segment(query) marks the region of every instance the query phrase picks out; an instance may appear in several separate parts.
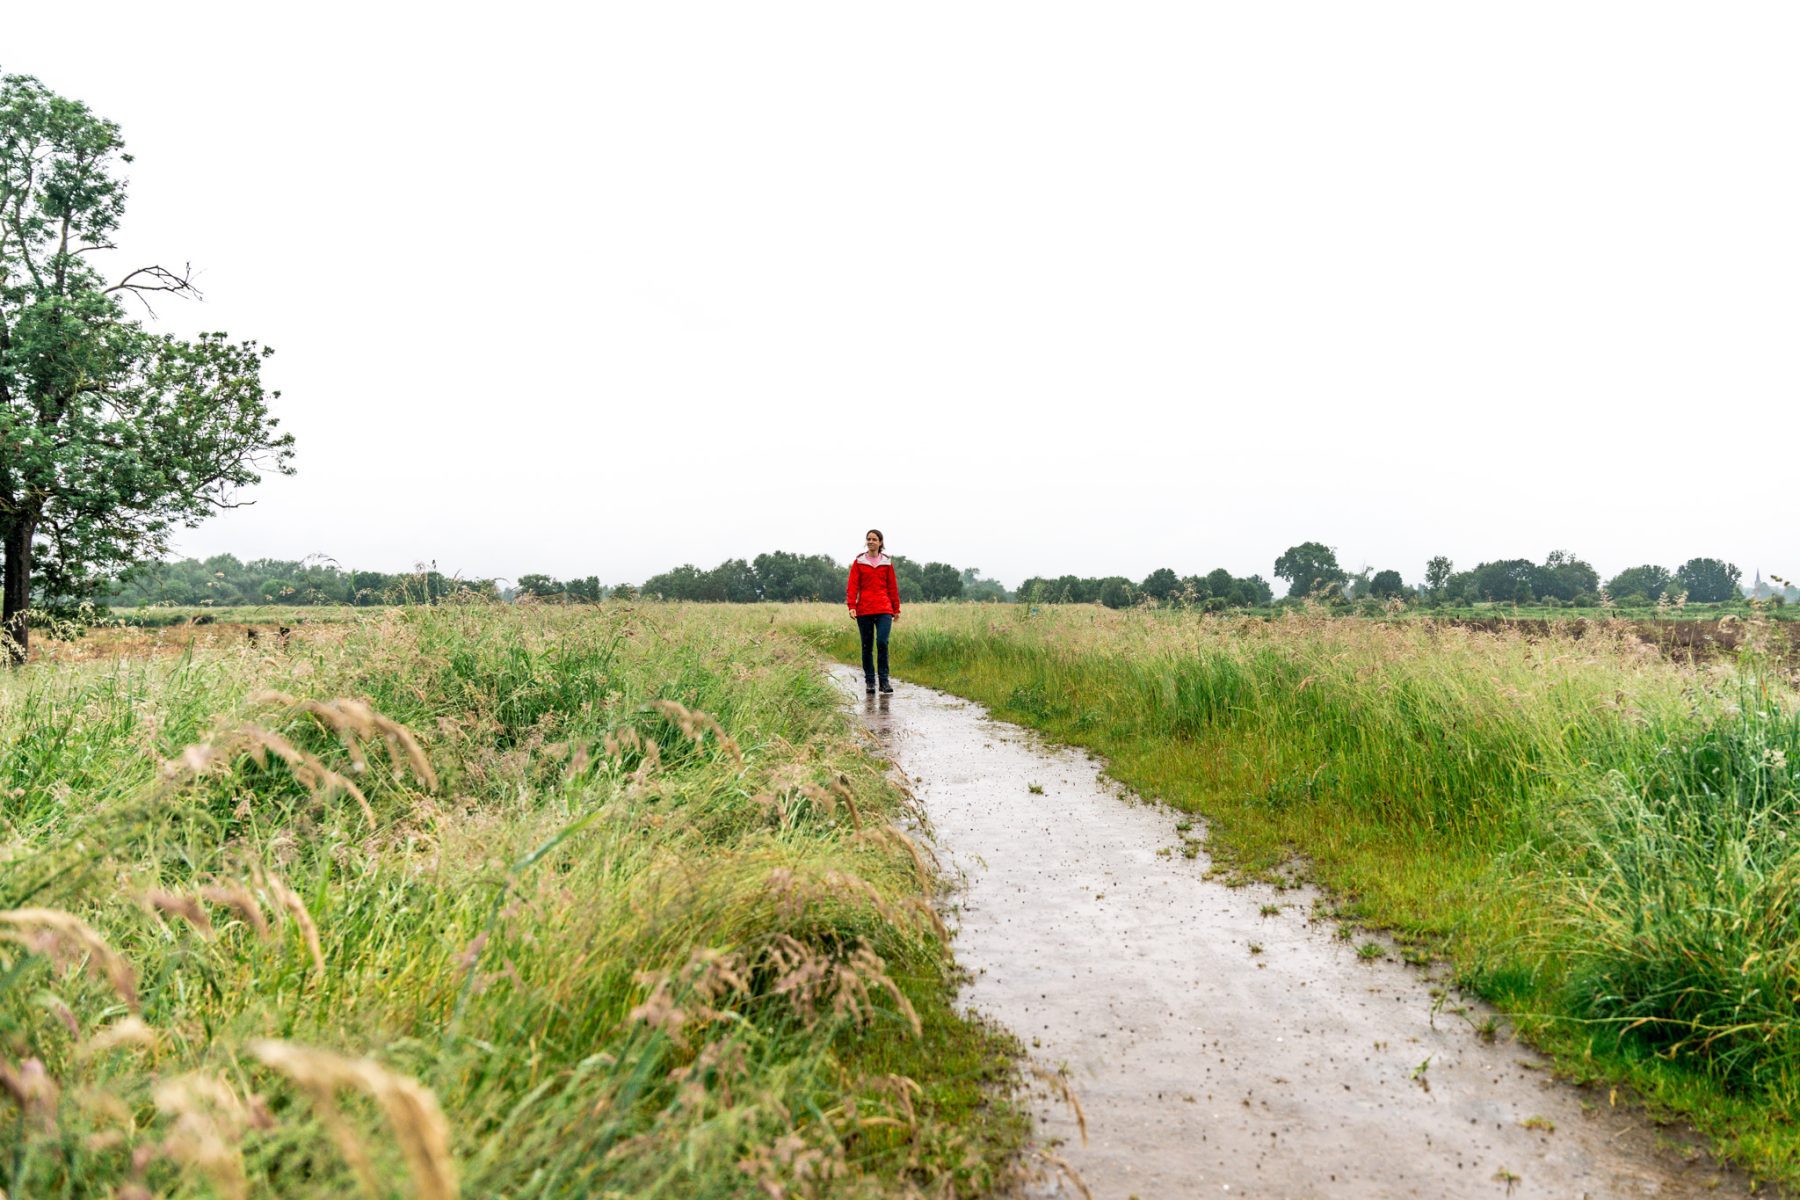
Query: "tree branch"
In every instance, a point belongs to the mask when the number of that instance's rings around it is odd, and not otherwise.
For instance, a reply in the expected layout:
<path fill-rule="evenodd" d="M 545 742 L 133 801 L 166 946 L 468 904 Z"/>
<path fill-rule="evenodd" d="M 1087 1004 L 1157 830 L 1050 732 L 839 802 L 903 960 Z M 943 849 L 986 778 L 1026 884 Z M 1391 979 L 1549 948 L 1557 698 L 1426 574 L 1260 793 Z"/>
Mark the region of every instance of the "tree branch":
<path fill-rule="evenodd" d="M 118 283 L 103 290 L 103 294 L 128 292 L 140 301 L 154 319 L 157 315 L 145 294 L 158 292 L 192 296 L 202 300 L 203 295 L 191 279 L 192 267 L 190 262 L 180 272 L 158 265 L 140 268 L 129 273 Z"/>

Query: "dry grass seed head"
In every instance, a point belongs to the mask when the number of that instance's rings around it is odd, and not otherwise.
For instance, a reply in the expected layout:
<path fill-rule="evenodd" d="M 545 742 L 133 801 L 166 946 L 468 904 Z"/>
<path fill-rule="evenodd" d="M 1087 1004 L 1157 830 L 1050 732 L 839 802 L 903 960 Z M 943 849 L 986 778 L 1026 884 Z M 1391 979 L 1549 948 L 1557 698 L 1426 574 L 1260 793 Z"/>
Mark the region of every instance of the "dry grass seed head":
<path fill-rule="evenodd" d="M 0 912 L 0 927 L 11 927 L 8 931 L 0 932 L 0 940 L 11 941 L 43 954 L 58 966 L 79 963 L 106 980 L 134 1013 L 140 1009 L 134 973 L 129 963 L 90 927 L 67 912 L 46 908 L 24 908 Z"/>
<path fill-rule="evenodd" d="M 326 701 L 296 698 L 277 691 L 264 691 L 252 697 L 252 703 L 283 705 L 291 711 L 308 713 L 338 737 L 350 756 L 354 769 L 360 772 L 366 768 L 365 742 L 381 739 L 395 770 L 406 768 L 427 791 L 435 791 L 438 784 L 435 773 L 413 734 L 403 725 L 378 712 L 366 702 L 351 698 L 342 698 Z"/>
<path fill-rule="evenodd" d="M 278 875 L 264 869 L 259 872 L 261 882 L 278 906 L 277 911 L 284 911 L 293 918 L 301 931 L 318 975 L 322 978 L 326 970 L 319 931 L 299 895 L 290 889 Z"/>
<path fill-rule="evenodd" d="M 732 758 L 739 767 L 743 767 L 743 757 L 737 742 L 727 734 L 716 719 L 703 711 L 688 708 L 675 700 L 665 700 L 654 701 L 651 707 L 665 716 L 673 723 L 692 741 L 698 744 L 704 732 L 711 732 L 719 744 Z"/>
<path fill-rule="evenodd" d="M 79 1048 L 78 1056 L 85 1059 L 125 1046 L 135 1046 L 152 1049 L 157 1045 L 158 1037 L 156 1030 L 137 1016 L 127 1016 L 101 1029 Z"/>
<path fill-rule="evenodd" d="M 212 935 L 212 924 L 198 897 L 161 890 L 152 890 L 143 897 L 146 908 L 168 915 L 181 917 L 207 937 Z"/>
<path fill-rule="evenodd" d="M 252 892 L 240 883 L 233 882 L 228 884 L 214 884 L 201 889 L 199 896 L 210 903 L 230 909 L 254 930 L 259 939 L 267 940 L 272 933 L 261 906 Z"/>
<path fill-rule="evenodd" d="M 0 1060 L 0 1091 L 11 1098 L 27 1119 L 37 1122 L 47 1131 L 54 1131 L 54 1120 L 60 1096 L 60 1090 L 40 1059 L 31 1056 L 16 1065 Z"/>
<path fill-rule="evenodd" d="M 377 1101 L 409 1166 L 419 1200 L 454 1200 L 458 1192 L 454 1163 L 450 1153 L 448 1125 L 433 1093 L 412 1078 L 392 1072 L 369 1059 L 352 1059 L 327 1051 L 279 1041 L 259 1040 L 249 1045 L 250 1054 L 303 1089 L 323 1113 L 335 1113 L 334 1097 L 340 1090 L 360 1091 Z M 356 1146 L 366 1165 L 366 1153 Z M 348 1133 L 340 1118 L 339 1129 Z"/>
<path fill-rule="evenodd" d="M 158 1084 L 153 1094 L 158 1110 L 173 1119 L 173 1126 L 160 1144 L 162 1154 L 202 1174 L 220 1196 L 242 1200 L 250 1194 L 239 1145 L 252 1120 L 250 1111 L 226 1082 L 210 1075 L 192 1074 Z"/>
<path fill-rule="evenodd" d="M 165 761 L 162 768 L 165 779 L 175 783 L 209 774 L 228 772 L 236 755 L 245 754 L 264 768 L 271 753 L 289 768 L 296 781 L 316 796 L 347 794 L 356 800 L 371 829 L 376 825 L 375 815 L 365 795 L 355 783 L 279 735 L 256 726 L 244 725 L 222 732 L 209 741 L 186 746 L 175 758 Z"/>

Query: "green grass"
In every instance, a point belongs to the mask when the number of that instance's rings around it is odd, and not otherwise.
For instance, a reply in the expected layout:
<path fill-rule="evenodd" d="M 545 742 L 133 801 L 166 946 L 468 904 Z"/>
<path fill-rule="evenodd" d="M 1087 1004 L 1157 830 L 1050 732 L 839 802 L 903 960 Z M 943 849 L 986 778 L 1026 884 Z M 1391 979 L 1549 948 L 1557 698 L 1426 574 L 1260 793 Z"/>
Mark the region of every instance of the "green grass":
<path fill-rule="evenodd" d="M 934 886 L 891 826 L 908 803 L 864 752 L 808 649 L 716 613 L 649 606 L 548 610 L 484 606 L 395 609 L 307 627 L 282 648 L 237 642 L 183 653 L 35 665 L 0 679 L 0 911 L 0 1114 L 0 1189 L 13 1196 L 109 1196 L 134 1183 L 163 1196 L 356 1194 L 365 1168 L 377 1194 L 438 1195 L 449 1172 L 468 1196 L 737 1196 L 768 1193 L 886 1194 L 909 1186 L 974 1194 L 1005 1176 L 1027 1125 L 1007 1093 L 1015 1047 L 954 1010 L 955 972 L 929 904 Z M 131 969 L 132 985 L 91 969 L 112 952 Z"/>
<path fill-rule="evenodd" d="M 1624 1083 L 1656 1107 L 1687 1115 L 1726 1153 L 1761 1178 L 1800 1183 L 1800 942 L 1795 887 L 1800 875 L 1800 718 L 1781 668 L 1779 632 L 1752 625 L 1743 664 L 1689 668 L 1665 661 L 1624 628 L 1592 629 L 1580 639 L 1491 633 L 1423 621 L 1376 622 L 1297 613 L 1276 621 L 1080 608 L 913 606 L 892 644 L 896 674 L 982 701 L 999 715 L 1101 753 L 1123 783 L 1209 819 L 1211 851 L 1225 874 L 1267 873 L 1297 854 L 1338 899 L 1338 916 L 1395 930 L 1409 946 L 1433 948 L 1576 1076 Z M 851 631 L 820 609 L 786 618 L 846 661 L 858 652 Z"/>

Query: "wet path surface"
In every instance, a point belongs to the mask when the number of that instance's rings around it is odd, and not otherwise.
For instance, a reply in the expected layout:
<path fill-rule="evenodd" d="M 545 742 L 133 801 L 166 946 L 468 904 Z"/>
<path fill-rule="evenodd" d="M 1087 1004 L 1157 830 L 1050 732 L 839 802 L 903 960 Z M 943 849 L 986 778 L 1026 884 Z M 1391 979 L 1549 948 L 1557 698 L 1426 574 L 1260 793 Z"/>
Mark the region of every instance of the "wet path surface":
<path fill-rule="evenodd" d="M 893 698 L 863 698 L 858 671 L 833 667 L 869 728 L 913 785 L 930 821 L 936 850 L 959 887 L 951 898 L 956 957 L 974 976 L 965 1003 L 1015 1032 L 1041 1067 L 1065 1071 L 1085 1111 L 1089 1137 L 1084 1147 L 1069 1107 L 1044 1096 L 1037 1106 L 1041 1141 L 1076 1167 L 1096 1197 L 1266 1196 L 1271 1197 L 1693 1197 L 1743 1194 L 1745 1185 L 1700 1157 L 1693 1162 L 1642 1117 L 1609 1109 L 1606 1097 L 1551 1081 L 1542 1058 L 1505 1038 L 1484 1042 L 1474 1031 L 1485 1015 L 1452 995 L 1439 1001 L 1426 974 L 1388 957 L 1370 961 L 1313 912 L 1315 892 L 1207 882 L 1205 854 L 1185 858 L 1176 813 L 1124 796 L 1082 752 L 1057 749 L 955 697 L 898 682 Z M 1034 1195 L 1079 1195 L 1069 1185 L 1045 1184 Z"/>

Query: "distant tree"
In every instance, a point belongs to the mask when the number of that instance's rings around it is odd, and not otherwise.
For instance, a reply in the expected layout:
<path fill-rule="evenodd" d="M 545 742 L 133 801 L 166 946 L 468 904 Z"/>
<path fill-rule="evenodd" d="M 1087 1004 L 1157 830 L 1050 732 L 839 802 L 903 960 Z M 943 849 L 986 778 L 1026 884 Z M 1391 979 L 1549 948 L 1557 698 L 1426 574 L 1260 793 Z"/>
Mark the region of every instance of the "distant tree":
<path fill-rule="evenodd" d="M 171 529 L 196 524 L 220 508 L 236 506 L 240 489 L 258 482 L 262 469 L 291 473 L 292 437 L 278 432 L 259 373 L 270 350 L 209 332 L 192 341 L 151 334 L 125 312 L 126 297 L 194 292 L 187 274 L 155 266 L 139 269 L 108 285 L 90 256 L 113 249 L 127 191 L 118 168 L 128 161 L 118 127 L 23 75 L 0 75 L 0 557 L 0 662 L 22 663 L 28 651 L 28 613 L 35 594 L 58 598 L 93 595 L 134 562 L 163 552 Z"/>
<path fill-rule="evenodd" d="M 1425 583 L 1428 591 L 1434 599 L 1442 597 L 1453 571 L 1454 564 L 1447 556 L 1433 556 L 1427 563 L 1425 574 Z"/>
<path fill-rule="evenodd" d="M 1538 576 L 1538 567 L 1529 560 L 1521 558 L 1480 563 L 1472 570 L 1469 591 L 1474 599 L 1504 603 L 1531 603 L 1536 597 L 1533 588 Z"/>
<path fill-rule="evenodd" d="M 1639 597 L 1646 603 L 1653 602 L 1660 598 L 1674 577 L 1665 569 L 1652 563 L 1625 569 L 1607 582 L 1606 589 L 1616 602 L 1623 603 L 1630 597 Z"/>
<path fill-rule="evenodd" d="M 1342 593 L 1345 598 L 1354 600 L 1368 597 L 1373 573 L 1371 568 L 1365 566 L 1355 573 L 1346 573 L 1342 583 Z"/>
<path fill-rule="evenodd" d="M 909 598 L 925 599 L 927 588 L 924 575 L 924 568 L 917 562 L 901 555 L 891 555 L 903 604 Z"/>
<path fill-rule="evenodd" d="M 1739 583 L 1742 571 L 1736 566 L 1718 559 L 1697 557 L 1686 561 L 1675 573 L 1675 581 L 1686 594 L 1689 601 L 1700 603 L 1716 603 L 1740 598 Z"/>
<path fill-rule="evenodd" d="M 516 586 L 518 593 L 541 598 L 560 596 L 563 587 L 554 579 L 546 574 L 530 573 L 519 577 Z"/>
<path fill-rule="evenodd" d="M 1403 595 L 1406 590 L 1403 579 L 1397 570 L 1387 569 L 1376 573 L 1371 581 L 1369 592 L 1376 598 L 1386 599 Z"/>
<path fill-rule="evenodd" d="M 1138 593 L 1136 588 L 1126 577 L 1114 576 L 1099 580 L 1099 602 L 1109 608 L 1117 609 L 1129 607 L 1138 601 Z"/>
<path fill-rule="evenodd" d="M 1582 595 L 1590 595 L 1598 590 L 1600 585 L 1599 577 L 1591 565 L 1568 552 L 1558 550 L 1549 554 L 1541 568 L 1535 573 L 1532 583 L 1533 590 L 1539 598 L 1553 598 L 1567 603 Z"/>
<path fill-rule="evenodd" d="M 684 564 L 669 571 L 645 580 L 642 590 L 644 596 L 658 596 L 667 600 L 693 601 L 703 599 L 706 588 L 706 574 L 691 564 Z"/>
<path fill-rule="evenodd" d="M 800 577 L 798 555 L 786 552 L 771 552 L 757 555 L 752 564 L 757 583 L 759 594 L 771 601 L 787 602 L 800 599 Z"/>
<path fill-rule="evenodd" d="M 561 585 L 563 592 L 569 599 L 585 603 L 598 603 L 604 596 L 605 592 L 597 576 L 591 576 L 563 581 Z"/>
<path fill-rule="evenodd" d="M 351 590 L 350 603 L 357 605 L 372 605 L 382 603 L 391 582 L 385 573 L 372 571 L 354 571 L 350 573 Z"/>
<path fill-rule="evenodd" d="M 1165 567 L 1151 572 L 1138 587 L 1141 592 L 1160 602 L 1167 602 L 1175 598 L 1181 587 L 1180 579 L 1172 569 Z"/>
<path fill-rule="evenodd" d="M 1289 582 L 1288 596 L 1305 597 L 1329 584 L 1344 582 L 1345 574 L 1338 564 L 1334 551 L 1318 542 L 1306 542 L 1289 548 L 1274 563 L 1274 574 Z"/>
<path fill-rule="evenodd" d="M 947 563 L 931 562 L 922 567 L 919 594 L 923 600 L 936 601 L 959 598 L 962 594 L 963 584 L 961 573 Z"/>
<path fill-rule="evenodd" d="M 1227 597 L 1236 581 L 1229 571 L 1223 568 L 1217 568 L 1207 574 L 1204 581 L 1206 590 L 1205 594 L 1210 597 Z"/>
<path fill-rule="evenodd" d="M 962 571 L 962 598 L 969 601 L 1000 602 L 1007 601 L 1010 597 L 1004 586 L 996 580 L 983 578 L 977 568 L 969 567 Z"/>
<path fill-rule="evenodd" d="M 1064 603 L 1093 603 L 1099 600 L 1099 590 L 1098 581 L 1070 575 L 1065 575 L 1058 578 L 1055 583 L 1056 601 Z"/>
<path fill-rule="evenodd" d="M 725 561 L 708 573 L 708 598 L 735 603 L 748 603 L 757 601 L 760 597 L 756 575 L 750 564 L 743 559 L 739 558 Z"/>
<path fill-rule="evenodd" d="M 1236 586 L 1240 589 L 1247 605 L 1258 606 L 1268 605 L 1273 599 L 1272 589 L 1268 582 L 1256 573 L 1235 581 Z"/>

